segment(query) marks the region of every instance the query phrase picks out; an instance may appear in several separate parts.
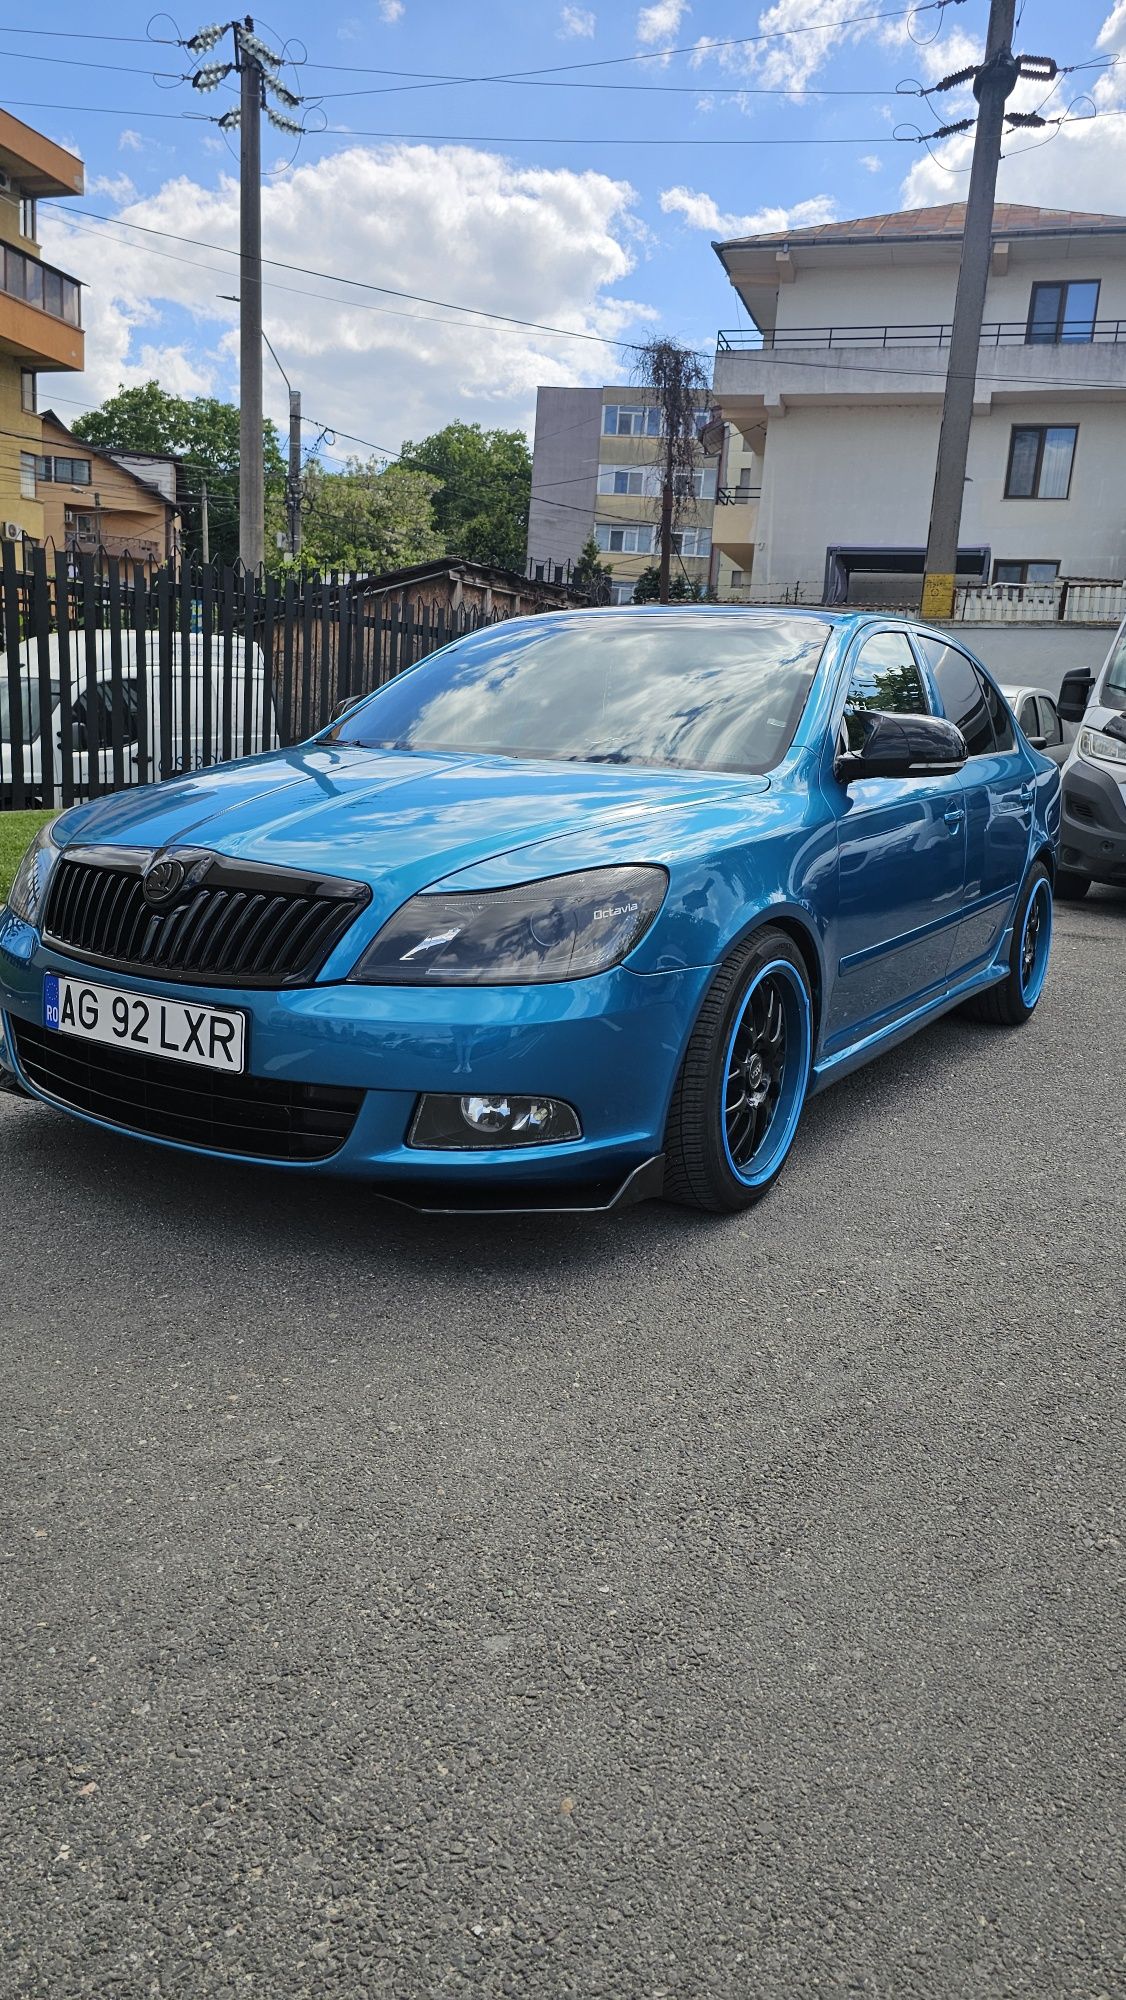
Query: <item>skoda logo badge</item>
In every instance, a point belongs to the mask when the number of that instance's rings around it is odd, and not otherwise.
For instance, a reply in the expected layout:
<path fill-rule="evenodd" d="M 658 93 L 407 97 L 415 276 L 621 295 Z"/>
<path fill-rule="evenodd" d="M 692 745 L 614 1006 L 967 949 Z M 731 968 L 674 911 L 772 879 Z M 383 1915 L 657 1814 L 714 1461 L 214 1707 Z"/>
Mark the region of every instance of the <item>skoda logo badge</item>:
<path fill-rule="evenodd" d="M 154 860 L 145 871 L 143 879 L 143 893 L 145 902 L 152 908 L 165 909 L 176 899 L 184 884 L 187 871 L 183 863 L 175 858 L 165 857 Z"/>

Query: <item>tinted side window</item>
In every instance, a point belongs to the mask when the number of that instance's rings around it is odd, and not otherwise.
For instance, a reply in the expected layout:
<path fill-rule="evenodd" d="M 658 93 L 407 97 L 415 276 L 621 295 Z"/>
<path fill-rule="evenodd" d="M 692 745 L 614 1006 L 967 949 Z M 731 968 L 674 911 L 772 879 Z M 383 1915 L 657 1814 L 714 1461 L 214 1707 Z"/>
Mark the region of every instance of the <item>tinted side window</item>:
<path fill-rule="evenodd" d="M 983 691 L 992 722 L 996 746 L 999 751 L 1009 751 L 1015 748 L 1015 734 L 1008 706 L 995 687 L 975 671 L 975 675 Z"/>
<path fill-rule="evenodd" d="M 1063 732 L 1061 723 L 1054 703 L 1048 697 L 1040 697 L 1038 703 L 1040 714 L 1041 729 L 1047 748 L 1063 743 Z"/>
<path fill-rule="evenodd" d="M 935 678 L 946 716 L 963 731 L 970 756 L 992 753 L 995 746 L 994 731 L 986 698 L 985 686 L 967 657 L 957 649 L 924 637 L 920 643 Z"/>
<path fill-rule="evenodd" d="M 929 712 L 923 681 L 905 633 L 885 632 L 876 634 L 864 642 L 850 679 L 844 722 L 849 749 L 859 749 L 864 739 L 856 720 L 859 712 L 871 710 L 908 714 L 924 714 Z"/>

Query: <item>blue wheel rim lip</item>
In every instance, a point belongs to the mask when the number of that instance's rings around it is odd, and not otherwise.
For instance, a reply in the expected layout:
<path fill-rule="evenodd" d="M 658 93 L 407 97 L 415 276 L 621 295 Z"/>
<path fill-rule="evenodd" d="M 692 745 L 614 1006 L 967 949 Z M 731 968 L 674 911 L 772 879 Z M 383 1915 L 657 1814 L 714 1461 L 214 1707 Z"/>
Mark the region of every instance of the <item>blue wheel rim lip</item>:
<path fill-rule="evenodd" d="M 1043 989 L 1048 970 L 1053 922 L 1053 905 L 1050 886 L 1046 879 L 1041 879 L 1037 884 L 1026 909 L 1020 937 L 1019 957 L 1021 994 L 1025 1005 L 1031 1008 L 1035 1006 Z M 1024 949 L 1029 923 L 1038 901 L 1042 901 L 1043 906 L 1033 963 L 1027 981 L 1023 972 Z"/>
<path fill-rule="evenodd" d="M 787 1020 L 787 1048 L 782 1091 L 772 1122 L 750 1164 L 739 1167 L 731 1156 L 721 1098 L 720 1123 L 725 1157 L 730 1170 L 741 1183 L 752 1188 L 768 1180 L 783 1162 L 791 1146 L 804 1103 L 809 1070 L 812 1033 L 810 1001 L 803 981 L 789 960 L 777 960 L 763 967 L 749 986 L 730 1033 L 723 1061 L 721 1093 L 725 1094 L 734 1045 L 754 993 L 765 980 L 781 974 L 796 1005 L 799 1044 L 794 1061 L 790 1054 L 791 1022 Z"/>

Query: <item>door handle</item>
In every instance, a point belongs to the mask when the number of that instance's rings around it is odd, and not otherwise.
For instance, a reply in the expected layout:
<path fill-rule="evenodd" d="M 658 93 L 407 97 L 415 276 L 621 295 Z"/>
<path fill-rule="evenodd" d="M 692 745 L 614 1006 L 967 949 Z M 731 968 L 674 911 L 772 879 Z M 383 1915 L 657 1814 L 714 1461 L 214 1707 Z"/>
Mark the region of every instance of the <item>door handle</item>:
<path fill-rule="evenodd" d="M 1032 806 L 1034 795 L 1034 788 L 1032 782 L 1026 782 L 1021 785 L 1019 796 L 1022 806 Z"/>
<path fill-rule="evenodd" d="M 944 813 L 944 820 L 951 831 L 955 831 L 960 825 L 965 817 L 964 810 L 961 806 L 949 806 Z"/>

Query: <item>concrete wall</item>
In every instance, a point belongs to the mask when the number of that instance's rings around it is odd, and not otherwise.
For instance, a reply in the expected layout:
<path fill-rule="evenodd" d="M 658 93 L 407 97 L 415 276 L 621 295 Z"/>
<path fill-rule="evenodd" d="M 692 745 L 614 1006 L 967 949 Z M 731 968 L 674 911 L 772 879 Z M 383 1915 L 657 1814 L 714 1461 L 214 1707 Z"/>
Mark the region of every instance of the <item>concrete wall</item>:
<path fill-rule="evenodd" d="M 897 253 L 868 247 L 818 252 L 820 261 L 812 269 L 806 265 L 797 244 L 795 281 L 777 287 L 778 328 L 944 322 L 952 318 L 958 266 L 958 245 L 931 246 L 924 261 L 918 248 Z M 1098 318 L 1126 318 L 1126 243 L 1121 239 L 1076 238 L 1069 241 L 1012 242 L 1007 271 L 990 275 L 983 321 L 1026 323 L 1034 281 L 1100 279 Z"/>
<path fill-rule="evenodd" d="M 819 597 L 829 545 L 925 546 L 939 424 L 937 408 L 854 404 L 841 407 L 791 407 L 771 414 L 764 459 L 754 588 L 774 591 L 800 582 L 804 594 Z M 1122 579 L 1126 572 L 1126 400 L 1071 404 L 1029 395 L 974 416 L 960 542 L 989 546 L 995 558 L 1058 560 L 1061 574 Z M 1061 501 L 1004 499 L 1011 428 L 1014 423 L 1077 423 L 1079 430 L 1069 498 Z"/>
<path fill-rule="evenodd" d="M 528 554 L 531 563 L 564 563 L 576 560 L 593 527 L 603 402 L 603 389 L 542 387 L 538 390 L 533 459 L 532 494 L 529 517 Z"/>
<path fill-rule="evenodd" d="M 984 626 L 961 623 L 948 627 L 952 640 L 959 640 L 980 659 L 1003 685 L 1035 685 L 1055 696 L 1066 672 L 1081 668 L 1096 672 L 1107 656 L 1115 628 L 1059 625 Z"/>

